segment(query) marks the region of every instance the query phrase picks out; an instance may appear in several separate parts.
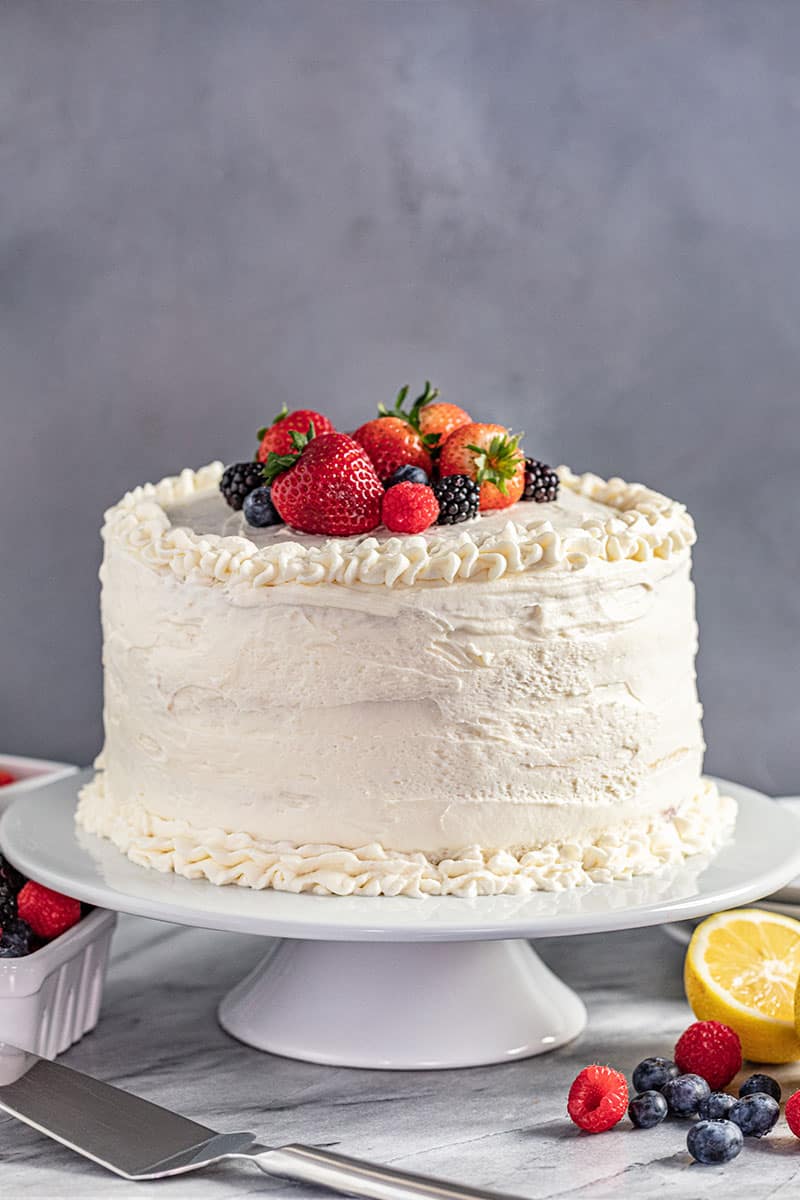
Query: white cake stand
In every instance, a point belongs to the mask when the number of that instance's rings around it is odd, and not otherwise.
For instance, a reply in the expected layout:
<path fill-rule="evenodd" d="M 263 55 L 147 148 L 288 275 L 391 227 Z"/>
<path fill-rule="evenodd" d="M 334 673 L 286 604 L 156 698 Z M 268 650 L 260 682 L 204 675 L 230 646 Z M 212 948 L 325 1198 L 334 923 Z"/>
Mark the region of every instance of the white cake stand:
<path fill-rule="evenodd" d="M 170 922 L 281 939 L 258 966 L 220 1002 L 219 1020 L 230 1035 L 265 1051 L 320 1063 L 373 1068 L 426 1069 L 490 1064 L 542 1053 L 574 1038 L 586 1025 L 583 1001 L 545 966 L 525 939 L 611 931 L 677 921 L 753 901 L 785 885 L 800 869 L 800 829 L 796 817 L 757 792 L 719 780 L 720 788 L 738 800 L 739 814 L 734 837 L 710 862 L 696 858 L 657 875 L 566 892 L 490 898 L 333 898 L 216 886 L 136 867 L 109 843 L 75 829 L 76 792 L 91 773 L 83 772 L 22 796 L 2 818 L 0 841 L 12 863 L 40 882 L 95 905 Z"/>

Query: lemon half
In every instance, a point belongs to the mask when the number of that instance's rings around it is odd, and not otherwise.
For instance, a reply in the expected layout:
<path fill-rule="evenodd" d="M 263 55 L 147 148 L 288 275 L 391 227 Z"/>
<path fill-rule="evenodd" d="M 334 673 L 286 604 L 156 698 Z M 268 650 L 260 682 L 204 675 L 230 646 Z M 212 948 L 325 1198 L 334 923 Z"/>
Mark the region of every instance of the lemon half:
<path fill-rule="evenodd" d="M 684 983 L 689 1003 L 698 1020 L 719 1020 L 735 1029 L 741 1040 L 744 1057 L 754 1062 L 783 1063 L 800 1059 L 800 1039 L 795 1021 L 795 999 L 800 979 L 800 921 L 758 909 L 740 909 L 717 914 L 702 922 L 695 930 L 686 955 L 684 970 Z"/>

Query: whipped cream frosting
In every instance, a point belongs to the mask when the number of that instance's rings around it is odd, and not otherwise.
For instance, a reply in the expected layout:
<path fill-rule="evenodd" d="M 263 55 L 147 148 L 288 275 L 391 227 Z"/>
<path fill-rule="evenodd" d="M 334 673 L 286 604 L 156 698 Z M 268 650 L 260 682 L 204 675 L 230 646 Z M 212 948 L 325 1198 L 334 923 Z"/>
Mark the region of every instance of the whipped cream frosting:
<path fill-rule="evenodd" d="M 84 796 L 77 819 L 142 862 L 227 883 L 364 894 L 476 894 L 628 877 L 714 843 L 727 808 L 701 785 L 703 742 L 694 671 L 696 631 L 690 557 L 694 528 L 684 507 L 639 485 L 561 470 L 562 492 L 555 504 L 524 504 L 414 537 L 397 537 L 382 529 L 366 537 L 327 540 L 287 529 L 249 530 L 217 491 L 221 466 L 213 465 L 129 492 L 106 516 L 102 585 L 106 745 L 96 784 Z"/>
<path fill-rule="evenodd" d="M 281 527 L 256 531 L 228 509 L 218 489 L 223 467 L 219 462 L 134 489 L 106 513 L 104 536 L 114 538 L 149 565 L 187 580 L 224 583 L 234 580 L 257 588 L 293 583 L 308 585 L 327 583 L 396 587 L 482 578 L 487 580 L 554 566 L 578 571 L 594 560 L 609 562 L 669 559 L 695 541 L 694 523 L 683 506 L 639 484 L 629 484 L 618 478 L 605 481 L 592 474 L 574 475 L 567 467 L 559 467 L 562 496 L 552 504 L 523 503 L 458 526 L 438 527 L 416 536 L 391 536 L 388 531 L 354 538 L 317 538 Z"/>
<path fill-rule="evenodd" d="M 161 819 L 133 803 L 107 803 L 101 774 L 81 792 L 80 821 L 85 830 L 108 838 L 136 864 L 164 873 L 172 872 L 190 879 L 205 879 L 214 884 L 334 896 L 456 896 L 523 895 L 538 891 L 556 891 L 637 877 L 680 862 L 686 857 L 713 853 L 729 836 L 735 823 L 735 801 L 719 795 L 713 782 L 704 779 L 697 793 L 675 811 L 609 831 L 591 840 L 546 845 L 532 850 L 464 847 L 444 858 L 387 850 L 375 843 L 350 849 L 336 845 L 271 843 L 218 828 L 198 829 L 187 822 Z"/>

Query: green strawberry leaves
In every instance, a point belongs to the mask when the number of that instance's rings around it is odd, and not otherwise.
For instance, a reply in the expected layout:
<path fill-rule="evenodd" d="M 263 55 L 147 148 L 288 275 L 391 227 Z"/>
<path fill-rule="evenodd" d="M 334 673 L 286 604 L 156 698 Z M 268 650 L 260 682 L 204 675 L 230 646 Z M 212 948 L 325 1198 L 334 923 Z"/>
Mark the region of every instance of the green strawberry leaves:
<path fill-rule="evenodd" d="M 411 426 L 421 437 L 422 441 L 426 448 L 431 449 L 435 448 L 440 439 L 441 434 L 422 434 L 420 428 L 420 416 L 422 409 L 435 400 L 439 395 L 439 389 L 431 386 L 430 381 L 426 381 L 423 392 L 414 400 L 408 411 L 405 406 L 409 391 L 409 384 L 402 387 L 398 393 L 393 408 L 389 410 L 382 402 L 378 407 L 379 416 L 399 418 Z"/>
<path fill-rule="evenodd" d="M 293 448 L 291 452 L 280 455 L 271 450 L 264 465 L 264 471 L 265 481 L 267 485 L 271 484 L 277 476 L 294 466 L 303 451 L 316 436 L 313 420 L 309 425 L 307 433 L 304 434 L 294 430 L 290 431 L 290 435 Z"/>
<path fill-rule="evenodd" d="M 516 475 L 521 459 L 520 443 L 522 435 L 509 436 L 503 434 L 493 436 L 487 449 L 473 444 L 467 444 L 466 449 L 473 453 L 476 472 L 475 481 L 480 485 L 486 482 L 493 484 L 504 495 L 508 494 L 507 482 Z"/>

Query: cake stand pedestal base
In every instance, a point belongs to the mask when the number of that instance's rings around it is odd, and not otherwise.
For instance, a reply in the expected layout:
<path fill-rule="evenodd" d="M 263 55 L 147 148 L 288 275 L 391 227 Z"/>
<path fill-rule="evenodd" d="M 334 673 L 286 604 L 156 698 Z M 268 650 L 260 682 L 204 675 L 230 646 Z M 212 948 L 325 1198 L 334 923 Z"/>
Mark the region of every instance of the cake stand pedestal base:
<path fill-rule="evenodd" d="M 221 1002 L 218 1016 L 223 1029 L 242 1042 L 275 1054 L 330 1065 L 385 1069 L 442 1069 L 491 1064 L 544 1053 L 571 1040 L 586 1027 L 586 1010 L 581 1000 L 548 969 L 525 940 L 437 943 L 361 943 L 284 940 Z"/>

